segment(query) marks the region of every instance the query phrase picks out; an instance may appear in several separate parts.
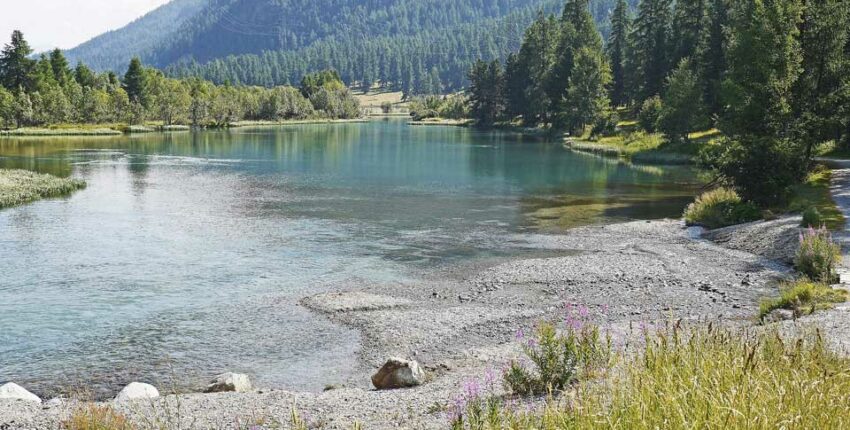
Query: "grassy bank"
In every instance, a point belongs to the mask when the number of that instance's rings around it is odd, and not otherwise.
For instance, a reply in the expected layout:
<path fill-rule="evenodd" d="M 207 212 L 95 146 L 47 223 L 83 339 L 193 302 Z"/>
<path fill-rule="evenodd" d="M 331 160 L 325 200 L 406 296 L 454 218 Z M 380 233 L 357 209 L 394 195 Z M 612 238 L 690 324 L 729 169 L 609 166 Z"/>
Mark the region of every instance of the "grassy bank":
<path fill-rule="evenodd" d="M 808 175 L 806 181 L 801 184 L 794 186 L 791 191 L 791 197 L 787 206 L 775 209 L 781 211 L 802 212 L 809 208 L 814 207 L 820 214 L 822 223 L 829 229 L 835 231 L 843 230 L 845 225 L 845 219 L 832 197 L 830 190 L 830 184 L 832 172 L 828 169 L 824 167 L 818 167 Z"/>
<path fill-rule="evenodd" d="M 252 127 L 263 126 L 275 126 L 298 125 L 327 124 L 363 123 L 370 121 L 365 118 L 343 119 L 319 119 L 290 120 L 278 121 L 239 121 L 229 124 L 228 128 Z"/>
<path fill-rule="evenodd" d="M 615 135 L 592 139 L 588 136 L 569 138 L 566 143 L 569 148 L 578 151 L 613 157 L 620 157 L 635 163 L 668 165 L 695 164 L 702 148 L 713 143 L 720 136 L 720 132 L 714 129 L 690 133 L 688 142 L 678 143 L 667 142 L 662 134 L 638 131 L 634 122 L 629 121 L 618 124 L 620 132 Z"/>
<path fill-rule="evenodd" d="M 123 131 L 107 128 L 23 128 L 19 129 L 4 131 L 0 131 L 0 136 L 19 137 L 31 136 L 38 137 L 63 136 L 109 136 L 122 135 Z"/>
<path fill-rule="evenodd" d="M 74 179 L 60 178 L 50 175 L 21 170 L 8 170 L 0 169 L 0 209 L 23 204 L 45 198 L 62 196 L 85 187 L 85 182 Z"/>

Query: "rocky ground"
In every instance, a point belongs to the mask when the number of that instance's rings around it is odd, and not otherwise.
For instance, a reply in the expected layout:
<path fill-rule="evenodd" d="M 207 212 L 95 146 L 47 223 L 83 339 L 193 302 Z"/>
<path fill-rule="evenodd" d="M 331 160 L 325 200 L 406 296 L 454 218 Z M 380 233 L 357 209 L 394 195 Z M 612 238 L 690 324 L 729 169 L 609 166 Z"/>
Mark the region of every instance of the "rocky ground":
<path fill-rule="evenodd" d="M 145 428 L 185 428 L 236 429 L 279 422 L 287 428 L 292 410 L 300 411 L 316 427 L 349 429 L 356 421 L 368 429 L 432 429 L 447 427 L 446 406 L 470 378 L 483 378 L 490 368 L 497 372 L 520 352 L 514 338 L 517 330 L 530 328 L 537 320 L 562 316 L 566 304 L 588 306 L 595 318 L 621 342 L 637 327 L 679 319 L 751 324 L 761 298 L 777 293 L 776 281 L 790 274 L 774 243 L 784 243 L 787 234 L 796 239 L 798 219 L 783 219 L 720 232 L 712 236 L 728 248 L 706 240 L 693 240 L 680 221 L 636 222 L 576 229 L 562 235 L 541 235 L 533 238 L 542 253 L 540 258 L 492 260 L 423 274 L 420 281 L 410 284 L 373 285 L 354 291 L 345 291 L 304 298 L 301 305 L 360 332 L 363 344 L 358 352 L 361 368 L 351 379 L 322 393 L 298 393 L 276 390 L 261 390 L 243 394 L 188 394 L 115 406 Z M 77 406 L 72 402 L 56 402 L 51 405 L 0 401 L 0 429 L 33 429 L 58 428 L 59 422 Z M 370 375 L 392 356 L 415 359 L 426 369 L 428 382 L 417 388 L 387 391 L 365 390 Z M 836 328 L 847 333 L 846 318 L 833 323 Z"/>

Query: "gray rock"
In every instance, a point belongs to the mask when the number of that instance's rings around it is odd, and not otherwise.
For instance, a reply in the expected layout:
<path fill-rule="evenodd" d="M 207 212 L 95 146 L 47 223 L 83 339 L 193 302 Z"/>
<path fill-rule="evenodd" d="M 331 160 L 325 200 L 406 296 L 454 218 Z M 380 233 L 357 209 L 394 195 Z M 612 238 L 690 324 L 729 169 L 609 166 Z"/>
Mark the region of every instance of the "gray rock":
<path fill-rule="evenodd" d="M 776 309 L 768 314 L 763 318 L 766 323 L 780 322 L 796 319 L 794 313 L 792 310 L 782 309 Z"/>
<path fill-rule="evenodd" d="M 160 395 L 157 389 L 151 385 L 137 382 L 132 382 L 123 389 L 119 393 L 113 401 L 117 403 L 123 403 L 138 400 L 158 398 Z"/>
<path fill-rule="evenodd" d="M 230 392 L 245 393 L 253 390 L 252 384 L 248 375 L 228 372 L 217 376 L 213 379 L 204 391 L 206 393 Z"/>
<path fill-rule="evenodd" d="M 417 362 L 398 358 L 390 358 L 371 379 L 374 386 L 379 390 L 403 388 L 417 386 L 423 383 L 425 374 Z"/>
<path fill-rule="evenodd" d="M 41 403 L 41 399 L 37 396 L 15 383 L 10 382 L 1 386 L 0 387 L 0 399 L 22 400 L 32 402 Z"/>

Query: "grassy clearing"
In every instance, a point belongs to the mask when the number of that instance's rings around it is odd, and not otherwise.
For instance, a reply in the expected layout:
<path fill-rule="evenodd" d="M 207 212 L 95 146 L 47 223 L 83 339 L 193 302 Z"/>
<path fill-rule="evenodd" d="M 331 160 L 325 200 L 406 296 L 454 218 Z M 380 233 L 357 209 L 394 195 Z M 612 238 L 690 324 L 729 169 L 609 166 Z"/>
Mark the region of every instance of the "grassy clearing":
<path fill-rule="evenodd" d="M 806 181 L 792 188 L 791 193 L 791 197 L 787 209 L 793 212 L 802 212 L 810 208 L 815 208 L 820 214 L 821 221 L 829 230 L 843 230 L 845 225 L 846 220 L 833 199 L 830 190 L 831 171 L 827 167 L 820 166 L 807 176 Z"/>
<path fill-rule="evenodd" d="M 831 309 L 836 304 L 847 302 L 848 294 L 846 290 L 834 289 L 827 285 L 810 281 L 805 279 L 801 279 L 787 284 L 783 288 L 780 297 L 763 301 L 760 306 L 759 319 L 762 320 L 773 311 L 779 309 L 792 310 L 797 317 L 811 314 L 819 310 Z"/>
<path fill-rule="evenodd" d="M 663 135 L 659 133 L 648 133 L 637 130 L 637 121 L 623 121 L 618 124 L 619 134 L 592 139 L 586 135 L 571 141 L 568 145 L 575 150 L 625 158 L 637 163 L 666 165 L 689 164 L 695 164 L 698 156 L 703 147 L 714 143 L 721 133 L 715 129 L 695 132 L 690 134 L 688 142 L 680 143 L 667 142 Z"/>
<path fill-rule="evenodd" d="M 850 419 L 850 361 L 829 350 L 817 331 L 795 338 L 784 338 L 775 332 L 744 332 L 710 327 L 683 329 L 673 327 L 645 335 L 646 348 L 638 354 L 623 354 L 619 368 L 604 379 L 579 382 L 568 395 L 550 399 L 542 408 L 526 407 L 521 400 L 486 397 L 472 406 L 462 420 L 454 420 L 455 429 L 664 429 L 775 429 L 779 428 L 824 429 L 849 428 Z"/>
<path fill-rule="evenodd" d="M 0 170 L 0 209 L 26 203 L 45 198 L 61 196 L 85 187 L 85 182 L 80 180 L 63 178 L 22 170 Z"/>

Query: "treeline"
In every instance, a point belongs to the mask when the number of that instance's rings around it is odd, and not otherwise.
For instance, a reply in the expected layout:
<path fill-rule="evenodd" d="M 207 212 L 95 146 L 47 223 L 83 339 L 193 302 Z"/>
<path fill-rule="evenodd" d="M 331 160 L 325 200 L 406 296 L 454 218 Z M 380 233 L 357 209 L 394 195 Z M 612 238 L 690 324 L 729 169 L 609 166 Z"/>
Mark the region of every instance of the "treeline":
<path fill-rule="evenodd" d="M 336 72 L 327 71 L 305 76 L 300 89 L 288 86 L 269 88 L 225 85 L 217 86 L 200 78 L 182 79 L 167 78 L 157 69 L 144 67 L 138 58 L 132 59 L 123 78 L 112 72 L 96 73 L 81 62 L 72 70 L 62 52 L 58 49 L 36 60 L 30 58 L 32 51 L 21 32 L 15 30 L 10 41 L 0 53 L 0 127 L 20 127 L 70 123 L 102 124 L 107 123 L 141 124 L 147 121 L 162 121 L 163 125 L 188 124 L 195 126 L 224 126 L 240 120 L 278 120 L 316 118 L 338 119 L 359 117 L 361 113 L 358 102 Z"/>
<path fill-rule="evenodd" d="M 640 0 L 635 17 L 624 0 L 619 0 L 610 17 L 610 36 L 604 45 L 588 9 L 588 0 L 568 0 L 561 17 L 540 15 L 527 30 L 520 50 L 502 62 L 479 62 L 470 70 L 472 114 L 483 124 L 519 120 L 528 125 L 546 124 L 578 134 L 590 129 L 593 134 L 612 133 L 618 121 L 615 107 L 630 109 L 647 131 L 661 130 L 670 141 L 686 141 L 689 131 L 717 126 L 726 139 L 703 156 L 705 164 L 738 187 L 746 198 L 766 205 L 781 200 L 790 185 L 803 179 L 819 144 L 829 141 L 850 143 L 850 2 L 839 0 L 771 0 L 749 1 L 717 0 Z"/>

